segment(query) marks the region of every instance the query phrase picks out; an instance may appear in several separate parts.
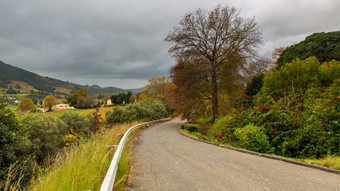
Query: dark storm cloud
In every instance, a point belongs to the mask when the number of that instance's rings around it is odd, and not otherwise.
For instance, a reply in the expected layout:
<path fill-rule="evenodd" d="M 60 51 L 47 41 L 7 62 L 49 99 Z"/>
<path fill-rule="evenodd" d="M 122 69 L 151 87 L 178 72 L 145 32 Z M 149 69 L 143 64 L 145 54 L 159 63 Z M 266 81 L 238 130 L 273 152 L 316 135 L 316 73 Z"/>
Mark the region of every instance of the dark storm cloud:
<path fill-rule="evenodd" d="M 302 40 L 305 36 L 315 32 L 337 30 L 340 17 L 337 13 L 340 3 L 335 0 L 277 0 L 273 1 L 263 0 L 234 0 L 226 1 L 216 0 L 212 1 L 198 0 L 90 0 L 32 0 L 28 1 L 16 0 L 1 0 L 0 5 L 0 59 L 10 64 L 41 74 L 82 84 L 98 84 L 104 86 L 112 85 L 125 88 L 131 88 L 143 86 L 148 78 L 158 76 L 168 75 L 169 66 L 174 64 L 173 59 L 168 55 L 167 51 L 170 45 L 164 42 L 165 35 L 177 24 L 184 14 L 199 8 L 210 9 L 218 4 L 235 6 L 241 10 L 241 15 L 248 17 L 255 16 L 260 28 L 263 32 L 265 44 L 260 52 L 265 55 L 269 55 L 273 48 L 287 45 Z"/>

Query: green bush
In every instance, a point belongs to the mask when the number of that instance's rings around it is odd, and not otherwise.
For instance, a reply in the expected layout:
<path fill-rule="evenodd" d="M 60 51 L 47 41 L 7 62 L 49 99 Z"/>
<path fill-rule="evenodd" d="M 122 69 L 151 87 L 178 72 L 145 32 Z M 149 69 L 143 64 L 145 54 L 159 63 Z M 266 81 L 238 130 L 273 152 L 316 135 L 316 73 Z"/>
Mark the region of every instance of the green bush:
<path fill-rule="evenodd" d="M 263 127 L 255 126 L 253 124 L 249 124 L 242 128 L 236 129 L 234 133 L 235 137 L 237 140 L 236 146 L 237 145 L 242 148 L 259 152 L 265 152 L 267 149 L 269 145 L 268 137 L 266 135 Z"/>
<path fill-rule="evenodd" d="M 27 126 L 28 134 L 28 139 L 30 143 L 28 147 L 28 152 L 33 154 L 39 164 L 43 164 L 49 157 L 54 157 L 59 150 L 64 147 L 65 143 L 64 144 L 63 138 L 67 133 L 67 126 L 62 120 L 58 119 L 38 113 L 28 114 L 22 117 L 22 123 Z"/>
<path fill-rule="evenodd" d="M 1 189 L 1 184 L 5 181 L 10 165 L 17 161 L 22 161 L 19 154 L 18 149 L 19 151 L 22 143 L 26 142 L 28 134 L 25 127 L 20 122 L 17 116 L 9 109 L 4 106 L 6 105 L 0 102 L 0 187 Z"/>
<path fill-rule="evenodd" d="M 226 142 L 221 140 L 223 139 L 227 139 L 227 137 L 231 132 L 229 131 L 233 129 L 229 128 L 228 129 L 228 125 L 233 119 L 234 118 L 230 115 L 226 115 L 226 116 L 221 117 L 217 119 L 213 125 L 209 130 L 207 134 L 209 138 L 210 137 L 213 137 L 218 139 L 218 141 L 224 142 Z"/>
<path fill-rule="evenodd" d="M 65 112 L 60 118 L 61 120 L 65 122 L 68 127 L 68 133 L 73 135 L 79 139 L 85 137 L 83 138 L 87 138 L 89 137 L 90 129 L 92 126 L 92 118 L 89 114 L 85 116 L 77 112 L 71 111 L 67 111 L 69 112 Z"/>
<path fill-rule="evenodd" d="M 318 77 L 321 82 L 322 82 L 322 86 L 326 86 L 327 87 L 333 84 L 335 79 L 340 79 L 340 62 L 336 61 L 333 60 L 333 61 L 327 63 L 323 63 L 323 64 L 319 66 L 319 77 Z"/>
<path fill-rule="evenodd" d="M 254 96 L 255 95 L 259 92 L 263 85 L 263 80 L 265 76 L 263 72 L 259 73 L 252 77 L 251 82 L 247 84 L 246 90 L 245 91 L 246 95 Z"/>
<path fill-rule="evenodd" d="M 144 120 L 146 121 L 159 119 L 165 117 L 167 117 L 170 113 L 169 109 L 167 107 L 163 102 L 157 99 L 152 99 L 154 100 L 147 100 L 131 104 L 129 104 L 124 107 L 119 107 L 115 108 L 113 112 L 107 112 L 106 115 L 106 122 L 110 124 L 116 123 L 120 123 L 129 122 L 137 120 Z"/>
<path fill-rule="evenodd" d="M 196 132 L 199 126 L 200 125 L 189 123 L 185 123 L 181 125 L 181 129 L 186 130 L 190 132 Z"/>
<path fill-rule="evenodd" d="M 290 63 L 288 63 L 278 70 L 274 69 L 269 75 L 264 78 L 263 87 L 263 91 L 268 95 L 272 95 L 276 100 L 284 96 L 285 92 L 292 92 L 296 93 L 301 94 L 305 93 L 309 88 L 316 87 L 320 87 L 321 83 L 319 79 L 319 72 L 320 74 L 319 68 L 320 64 L 315 57 L 311 57 L 305 60 L 300 60 L 298 59 Z"/>

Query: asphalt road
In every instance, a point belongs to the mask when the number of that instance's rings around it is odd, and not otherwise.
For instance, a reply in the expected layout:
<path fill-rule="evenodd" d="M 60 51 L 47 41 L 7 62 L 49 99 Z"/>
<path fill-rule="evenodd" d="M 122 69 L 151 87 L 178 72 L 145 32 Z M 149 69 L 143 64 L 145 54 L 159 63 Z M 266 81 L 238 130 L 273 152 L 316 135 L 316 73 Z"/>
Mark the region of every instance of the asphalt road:
<path fill-rule="evenodd" d="M 140 133 L 134 142 L 133 150 L 133 169 L 131 183 L 127 190 L 145 190 L 150 191 L 154 190 L 161 191 L 212 190 L 216 191 L 225 190 L 295 190 L 306 190 L 310 191 L 315 190 L 325 191 L 332 190 L 340 190 L 340 175 L 326 172 L 319 170 L 296 165 L 280 161 L 247 154 L 196 141 L 183 136 L 176 131 L 181 122 L 180 120 L 174 120 L 169 122 L 163 123 L 145 130 Z"/>

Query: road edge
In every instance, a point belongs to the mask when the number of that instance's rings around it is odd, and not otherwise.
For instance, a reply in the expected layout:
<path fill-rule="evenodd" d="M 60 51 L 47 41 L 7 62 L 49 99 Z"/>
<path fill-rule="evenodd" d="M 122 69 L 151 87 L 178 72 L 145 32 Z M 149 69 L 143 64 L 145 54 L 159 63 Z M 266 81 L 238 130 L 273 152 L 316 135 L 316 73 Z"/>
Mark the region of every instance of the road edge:
<path fill-rule="evenodd" d="M 279 157 L 275 155 L 270 155 L 268 154 L 255 152 L 228 146 L 224 145 L 219 145 L 215 143 L 200 139 L 193 137 L 187 135 L 182 132 L 177 128 L 177 132 L 182 135 L 188 138 L 205 143 L 220 147 L 231 150 L 248 154 L 254 155 L 271 159 L 278 160 L 289 163 L 297 165 L 306 167 L 320 170 L 340 175 L 340 170 L 333 169 L 317 165 L 307 163 L 299 161 L 295 161 L 290 159 Z"/>

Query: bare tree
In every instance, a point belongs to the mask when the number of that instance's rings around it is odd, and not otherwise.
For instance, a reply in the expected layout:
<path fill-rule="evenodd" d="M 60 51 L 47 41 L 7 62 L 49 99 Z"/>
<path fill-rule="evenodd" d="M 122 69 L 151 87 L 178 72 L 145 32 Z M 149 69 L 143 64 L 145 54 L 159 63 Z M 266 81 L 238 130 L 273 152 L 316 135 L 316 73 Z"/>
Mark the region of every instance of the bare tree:
<path fill-rule="evenodd" d="M 174 44 L 168 51 L 179 61 L 182 60 L 192 60 L 192 58 L 199 59 L 206 63 L 209 71 L 209 78 L 212 90 L 211 96 L 212 102 L 213 121 L 217 118 L 219 113 L 218 91 L 218 81 L 219 67 L 228 62 L 234 57 L 239 56 L 248 57 L 256 54 L 256 49 L 262 41 L 262 34 L 258 29 L 257 25 L 254 18 L 248 19 L 242 18 L 236 8 L 227 6 L 223 7 L 219 5 L 209 12 L 199 9 L 197 11 L 189 13 L 180 21 L 178 26 L 174 28 L 174 30 L 169 33 L 165 40 Z"/>
<path fill-rule="evenodd" d="M 250 63 L 248 69 L 248 73 L 249 77 L 251 77 L 259 73 L 267 73 L 269 71 L 273 64 L 271 59 L 262 57 L 259 58 Z"/>

